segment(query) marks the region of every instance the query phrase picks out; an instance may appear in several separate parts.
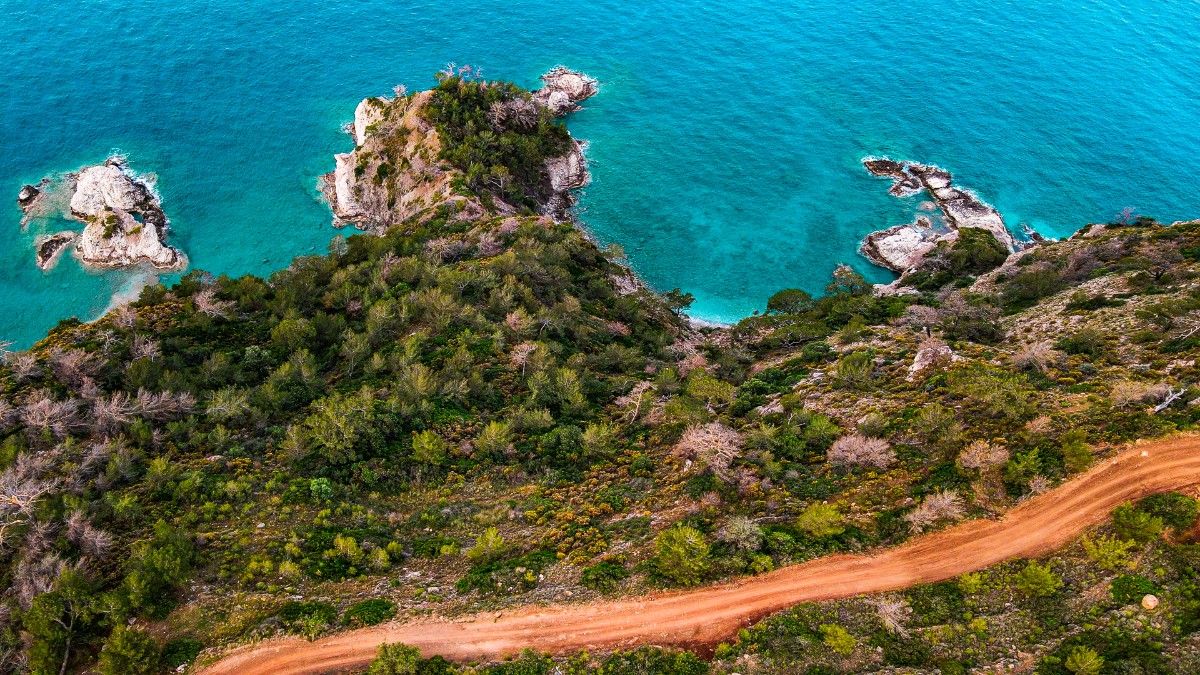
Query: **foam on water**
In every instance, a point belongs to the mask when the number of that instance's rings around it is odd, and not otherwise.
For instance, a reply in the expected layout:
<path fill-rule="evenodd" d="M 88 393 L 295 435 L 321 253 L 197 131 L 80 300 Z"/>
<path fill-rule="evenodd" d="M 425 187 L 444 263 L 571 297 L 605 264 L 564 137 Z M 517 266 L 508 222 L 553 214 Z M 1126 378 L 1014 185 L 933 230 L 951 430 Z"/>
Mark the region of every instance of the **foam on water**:
<path fill-rule="evenodd" d="M 1196 106 L 1200 12 L 1193 3 L 1105 0 L 1083 4 L 947 0 L 934 11 L 914 12 L 884 1 L 709 3 L 581 1 L 282 3 L 259 0 L 220 4 L 193 0 L 51 3 L 11 0 L 0 28 L 0 70 L 7 84 L 0 113 L 0 202 L 0 229 L 0 336 L 26 346 L 65 316 L 94 317 L 129 283 L 131 272 L 88 273 L 68 257 L 44 275 L 32 264 L 35 235 L 79 224 L 40 221 L 21 233 L 14 195 L 22 183 L 98 161 L 120 147 L 136 171 L 155 173 L 172 229 L 170 241 L 187 252 L 194 267 L 221 274 L 269 273 L 301 254 L 323 251 L 334 233 L 314 182 L 351 143 L 341 129 L 363 96 L 387 93 L 396 82 L 423 89 L 447 60 L 482 65 L 487 76 L 534 85 L 538 74 L 560 62 L 600 77 L 603 91 L 570 121 L 575 135 L 588 140 L 594 178 L 582 200 L 581 218 L 600 241 L 621 243 L 637 271 L 656 289 L 679 287 L 696 294 L 696 317 L 729 322 L 762 307 L 771 292 L 787 285 L 818 291 L 840 260 L 883 280 L 855 251 L 864 233 L 909 220 L 920 199 L 896 200 L 858 164 L 864 155 L 881 154 L 943 165 L 1015 225 L 1024 222 L 1050 235 L 1063 235 L 1090 221 L 1109 219 L 1126 206 L 1166 220 L 1200 216 L 1200 180 L 1192 167 L 1200 150 L 1200 106 Z"/>

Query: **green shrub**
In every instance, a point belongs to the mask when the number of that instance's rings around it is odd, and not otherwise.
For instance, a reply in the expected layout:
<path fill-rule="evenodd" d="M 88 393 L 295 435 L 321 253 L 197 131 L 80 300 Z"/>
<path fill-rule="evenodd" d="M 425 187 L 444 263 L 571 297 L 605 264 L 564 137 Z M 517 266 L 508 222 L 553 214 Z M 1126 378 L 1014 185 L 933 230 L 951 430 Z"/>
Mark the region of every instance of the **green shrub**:
<path fill-rule="evenodd" d="M 373 626 L 392 619 L 396 613 L 396 607 L 394 603 L 382 598 L 373 598 L 356 603 L 345 610 L 342 619 L 343 624 L 354 626 Z"/>
<path fill-rule="evenodd" d="M 1015 577 L 1015 586 L 1021 592 L 1030 597 L 1043 598 L 1056 594 L 1063 587 L 1063 580 L 1053 572 L 1048 564 L 1043 565 L 1031 560 Z"/>
<path fill-rule="evenodd" d="M 1115 508 L 1112 515 L 1114 529 L 1121 538 L 1143 543 L 1155 540 L 1161 536 L 1164 529 L 1164 520 L 1159 517 L 1138 509 L 1127 503 Z"/>
<path fill-rule="evenodd" d="M 1138 575 L 1127 575 L 1119 575 L 1111 584 L 1111 591 L 1113 599 L 1124 604 L 1129 604 L 1140 601 L 1146 594 L 1156 594 L 1161 591 L 1153 582 L 1146 578 Z"/>
<path fill-rule="evenodd" d="M 581 574 L 581 583 L 587 588 L 605 593 L 614 591 L 624 579 L 628 578 L 629 572 L 624 566 L 617 562 L 609 560 L 605 560 L 584 569 Z"/>
<path fill-rule="evenodd" d="M 159 672 L 160 654 L 158 645 L 149 634 L 137 629 L 119 623 L 113 630 L 100 653 L 96 669 L 103 675 L 148 675 Z"/>
<path fill-rule="evenodd" d="M 1162 520 L 1165 525 L 1180 531 L 1190 528 L 1195 522 L 1200 512 L 1200 506 L 1196 500 L 1186 495 L 1176 492 L 1168 492 L 1151 495 L 1142 499 L 1138 504 L 1138 509 Z"/>

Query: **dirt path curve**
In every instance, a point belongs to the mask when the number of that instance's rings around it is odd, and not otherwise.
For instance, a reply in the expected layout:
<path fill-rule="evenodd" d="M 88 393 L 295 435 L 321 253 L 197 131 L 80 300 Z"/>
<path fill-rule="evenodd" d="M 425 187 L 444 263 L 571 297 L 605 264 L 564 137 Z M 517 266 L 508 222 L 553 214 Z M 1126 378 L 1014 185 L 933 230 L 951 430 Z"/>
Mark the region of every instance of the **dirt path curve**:
<path fill-rule="evenodd" d="M 497 658 L 531 648 L 553 653 L 633 647 L 644 644 L 692 646 L 715 644 L 761 618 L 798 603 L 888 591 L 947 579 L 1010 559 L 1037 556 L 1061 547 L 1090 527 L 1105 520 L 1116 505 L 1151 493 L 1200 486 L 1200 436 L 1177 436 L 1166 440 L 1138 444 L 1052 491 L 1021 504 L 1000 520 L 973 520 L 870 555 L 834 555 L 735 582 L 700 589 L 585 604 L 525 608 L 464 618 L 397 623 L 346 632 L 308 643 L 298 638 L 275 639 L 239 648 L 202 672 L 211 675 L 226 674 L 253 675 L 339 672 L 368 665 L 382 642 L 402 642 L 419 647 L 425 655 L 438 654 L 456 660 Z"/>

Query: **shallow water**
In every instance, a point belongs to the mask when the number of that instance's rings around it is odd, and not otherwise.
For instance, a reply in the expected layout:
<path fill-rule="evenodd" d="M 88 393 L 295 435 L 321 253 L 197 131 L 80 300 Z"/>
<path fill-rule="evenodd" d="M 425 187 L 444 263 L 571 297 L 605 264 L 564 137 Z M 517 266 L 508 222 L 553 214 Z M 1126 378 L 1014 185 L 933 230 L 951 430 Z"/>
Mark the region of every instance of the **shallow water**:
<path fill-rule="evenodd" d="M 941 164 L 999 209 L 1011 224 L 1028 223 L 1048 235 L 1065 235 L 1087 222 L 1110 219 L 1125 207 L 1166 220 L 1200 216 L 1200 179 L 1193 167 L 1200 148 L 1199 4 L 1101 0 L 1080 7 L 987 0 L 946 0 L 936 11 L 876 1 L 703 3 L 590 1 L 278 3 L 260 0 L 224 4 L 190 0 L 52 3 L 5 0 L 0 32 L 0 72 L 8 86 L 0 97 L 0 198 L 10 200 L 0 214 L 0 336 L 26 346 L 65 316 L 93 317 L 138 279 L 131 272 L 86 273 L 69 257 L 45 275 L 33 265 L 32 238 L 68 224 L 41 222 L 22 234 L 14 196 L 21 183 L 102 160 L 114 149 L 126 154 L 135 170 L 157 173 L 174 244 L 186 250 L 194 267 L 221 274 L 269 273 L 299 254 L 323 251 L 334 231 L 315 189 L 316 176 L 332 167 L 331 155 L 351 146 L 341 129 L 363 96 L 387 93 L 396 82 L 423 89 L 446 61 L 482 65 L 486 75 L 535 86 L 537 74 L 560 62 L 601 78 L 603 91 L 570 121 L 574 134 L 588 140 L 594 180 L 581 199 L 581 218 L 600 240 L 622 244 L 636 270 L 658 289 L 680 287 L 696 294 L 695 316 L 731 321 L 762 307 L 771 292 L 787 285 L 819 291 L 836 263 L 846 261 L 878 280 L 887 279 L 855 253 L 862 234 L 911 219 L 917 200 L 895 200 L 858 165 L 862 155 L 883 154 Z"/>

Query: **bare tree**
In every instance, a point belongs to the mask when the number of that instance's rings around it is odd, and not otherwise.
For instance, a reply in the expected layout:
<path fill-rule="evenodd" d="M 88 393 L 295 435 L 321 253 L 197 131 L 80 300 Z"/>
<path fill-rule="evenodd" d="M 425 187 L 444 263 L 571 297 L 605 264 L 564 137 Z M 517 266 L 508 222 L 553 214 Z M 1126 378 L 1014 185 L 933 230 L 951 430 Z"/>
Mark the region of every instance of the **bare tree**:
<path fill-rule="evenodd" d="M 887 596 L 880 599 L 876 605 L 877 614 L 886 630 L 904 637 L 908 632 L 905 624 L 912 614 L 912 610 L 908 603 L 901 597 Z"/>
<path fill-rule="evenodd" d="M 224 318 L 228 316 L 234 305 L 231 301 L 222 300 L 217 298 L 217 288 L 209 286 L 196 293 L 192 298 L 193 303 L 197 311 L 207 316 L 218 318 Z"/>
<path fill-rule="evenodd" d="M 115 432 L 132 422 L 138 413 L 138 407 L 127 393 L 118 391 L 107 397 L 102 396 L 95 399 L 92 406 L 92 428 L 97 434 L 111 433 Z"/>
<path fill-rule="evenodd" d="M 192 411 L 195 406 L 195 397 L 189 393 L 185 392 L 176 393 L 167 391 L 159 392 L 150 392 L 144 389 L 140 389 L 136 397 L 135 406 L 139 415 L 157 421 L 167 421 L 181 417 Z"/>
<path fill-rule="evenodd" d="M 1062 358 L 1062 353 L 1054 349 L 1050 343 L 1044 341 L 1024 345 L 1013 356 L 1014 365 L 1023 370 L 1030 370 L 1044 373 Z"/>
<path fill-rule="evenodd" d="M 636 421 L 640 415 L 643 407 L 653 398 L 654 385 L 648 381 L 638 381 L 629 392 L 617 398 L 614 403 L 626 411 L 625 419 L 630 422 Z"/>
<path fill-rule="evenodd" d="M 520 368 L 522 375 L 524 375 L 526 366 L 531 355 L 536 351 L 538 347 L 537 343 L 531 342 L 523 342 L 513 347 L 509 359 L 512 366 Z"/>
<path fill-rule="evenodd" d="M 0 475 L 0 545 L 5 544 L 12 529 L 29 524 L 33 521 L 37 502 L 43 497 L 48 495 L 57 487 L 57 480 L 45 477 L 52 464 L 54 455 L 50 453 L 25 452 L 18 456 L 15 462 Z"/>
<path fill-rule="evenodd" d="M 686 459 L 695 461 L 703 466 L 708 468 L 721 480 L 731 482 L 735 476 L 731 473 L 732 463 L 741 455 L 742 439 L 738 432 L 718 422 L 713 422 L 701 425 L 693 425 L 687 428 L 674 448 L 675 454 Z"/>
<path fill-rule="evenodd" d="M 837 439 L 827 452 L 827 460 L 832 464 L 842 466 L 865 466 L 877 468 L 886 468 L 896 461 L 896 456 L 887 441 L 877 438 L 871 438 L 858 434 L 851 434 Z"/>
<path fill-rule="evenodd" d="M 29 352 L 8 352 L 4 354 L 4 361 L 12 371 L 18 382 L 23 382 L 38 376 L 41 372 L 36 356 Z"/>
<path fill-rule="evenodd" d="M 963 468 L 982 470 L 1001 465 L 1008 461 L 1009 453 L 1007 449 L 1000 445 L 993 444 L 983 440 L 977 440 L 968 445 L 959 455 L 959 463 Z"/>
<path fill-rule="evenodd" d="M 20 413 L 21 421 L 28 429 L 36 431 L 49 431 L 60 438 L 81 427 L 81 421 L 79 415 L 80 403 L 77 399 L 56 400 L 43 388 L 31 393 Z"/>
<path fill-rule="evenodd" d="M 949 520 L 957 520 L 965 516 L 965 508 L 956 490 L 945 490 L 928 495 L 918 506 L 903 517 L 915 532 L 920 532 L 939 522 Z"/>
<path fill-rule="evenodd" d="M 64 349 L 55 348 L 51 353 L 50 358 L 51 368 L 58 379 L 71 388 L 78 389 L 86 379 L 94 377 L 97 365 L 94 356 L 90 353 L 78 348 Z"/>
<path fill-rule="evenodd" d="M 146 359 L 153 360 L 161 357 L 161 348 L 159 342 L 150 338 L 140 335 L 135 335 L 131 345 L 131 355 L 133 359 Z"/>
<path fill-rule="evenodd" d="M 93 526 L 81 511 L 74 511 L 66 519 L 67 530 L 66 534 L 68 539 L 81 551 L 86 555 L 94 559 L 103 559 L 113 545 L 113 537 L 108 533 Z"/>
<path fill-rule="evenodd" d="M 901 324 L 917 332 L 923 332 L 928 336 L 932 328 L 938 325 L 939 318 L 938 309 L 924 305 L 909 305 L 899 320 Z"/>

